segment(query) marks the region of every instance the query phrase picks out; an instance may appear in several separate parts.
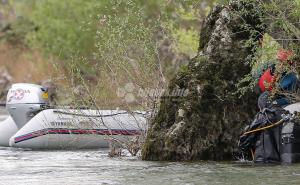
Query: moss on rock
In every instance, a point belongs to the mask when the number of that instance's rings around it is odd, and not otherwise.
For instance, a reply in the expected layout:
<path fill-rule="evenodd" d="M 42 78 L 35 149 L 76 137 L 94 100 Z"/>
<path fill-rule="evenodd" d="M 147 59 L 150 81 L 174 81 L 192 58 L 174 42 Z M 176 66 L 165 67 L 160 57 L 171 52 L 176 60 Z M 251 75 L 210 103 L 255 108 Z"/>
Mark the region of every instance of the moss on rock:
<path fill-rule="evenodd" d="M 217 6 L 211 13 L 206 20 L 201 32 L 198 56 L 191 60 L 187 68 L 184 73 L 180 72 L 170 83 L 169 90 L 176 88 L 180 88 L 189 90 L 187 96 L 177 97 L 163 96 L 160 103 L 160 108 L 149 130 L 142 152 L 142 158 L 145 160 L 170 160 L 174 161 L 189 160 L 226 160 L 232 158 L 232 154 L 235 150 L 236 142 L 242 126 L 250 121 L 255 113 L 256 98 L 254 94 L 249 93 L 240 98 L 236 94 L 237 89 L 236 85 L 240 79 L 250 72 L 250 67 L 247 60 L 253 53 L 263 27 L 260 19 L 259 6 L 252 1 L 233 1 L 229 7 L 221 6 Z M 253 40 L 252 44 L 244 44 L 249 40 Z"/>

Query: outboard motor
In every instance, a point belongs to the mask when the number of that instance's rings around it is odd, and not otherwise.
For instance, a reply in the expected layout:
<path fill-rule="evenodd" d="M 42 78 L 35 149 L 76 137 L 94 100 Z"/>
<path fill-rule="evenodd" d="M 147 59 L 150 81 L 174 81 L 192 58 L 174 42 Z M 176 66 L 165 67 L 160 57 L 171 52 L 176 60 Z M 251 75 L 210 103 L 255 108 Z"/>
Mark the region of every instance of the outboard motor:
<path fill-rule="evenodd" d="M 281 140 L 282 144 L 281 149 L 281 161 L 284 163 L 293 163 L 300 162 L 300 124 L 290 121 L 284 125 L 282 129 Z"/>
<path fill-rule="evenodd" d="M 295 118 L 285 123 L 284 124 L 282 128 L 281 135 L 281 161 L 284 163 L 299 163 L 300 161 L 300 125 L 299 114 L 298 112 L 294 112 Z M 290 106 L 292 107 L 296 105 L 298 105 L 297 104 Z"/>
<path fill-rule="evenodd" d="M 48 96 L 47 89 L 45 89 L 41 86 L 33 84 L 21 83 L 16 83 L 18 84 L 13 84 L 11 88 L 10 88 L 7 96 L 6 107 L 7 110 L 13 119 L 19 129 L 23 127 L 27 122 L 39 112 L 45 108 L 48 104 Z"/>

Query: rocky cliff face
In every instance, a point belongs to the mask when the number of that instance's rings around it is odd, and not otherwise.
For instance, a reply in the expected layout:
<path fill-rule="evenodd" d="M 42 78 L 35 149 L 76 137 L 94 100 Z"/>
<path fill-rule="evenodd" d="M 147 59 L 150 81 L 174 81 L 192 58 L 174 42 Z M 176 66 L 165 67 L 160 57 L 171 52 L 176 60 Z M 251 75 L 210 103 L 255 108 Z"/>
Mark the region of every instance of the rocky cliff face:
<path fill-rule="evenodd" d="M 240 79 L 250 72 L 250 67 L 247 63 L 255 51 L 255 47 L 264 29 L 260 16 L 259 5 L 255 4 L 255 1 L 232 1 L 229 6 L 216 6 L 207 18 L 201 31 L 198 56 L 191 60 L 187 68 L 184 68 L 170 83 L 169 90 L 178 89 L 187 89 L 188 93 L 186 96 L 178 97 L 163 96 L 160 103 L 160 109 L 153 121 L 144 146 L 142 152 L 142 159 L 147 160 L 225 160 L 232 158 L 232 153 L 235 151 L 236 143 L 242 127 L 252 119 L 256 111 L 256 96 L 250 93 L 246 94 L 240 98 L 236 93 L 237 89 L 236 85 Z"/>

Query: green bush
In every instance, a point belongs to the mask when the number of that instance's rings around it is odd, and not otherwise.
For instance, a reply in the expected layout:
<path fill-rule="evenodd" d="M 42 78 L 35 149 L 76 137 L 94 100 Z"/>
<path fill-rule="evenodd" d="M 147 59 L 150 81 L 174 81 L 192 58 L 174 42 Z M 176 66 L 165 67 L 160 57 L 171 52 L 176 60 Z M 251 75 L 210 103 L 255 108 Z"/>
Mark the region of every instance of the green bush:
<path fill-rule="evenodd" d="M 32 32 L 27 35 L 27 42 L 33 47 L 41 48 L 50 53 L 63 59 L 70 59 L 75 56 L 82 56 L 87 57 L 91 55 L 95 48 L 94 45 L 94 41 L 96 29 L 96 18 L 99 1 L 95 0 L 88 1 L 82 0 L 63 1 L 59 0 L 40 0 L 35 2 L 34 7 L 29 18 L 36 26 L 39 29 L 35 32 Z"/>

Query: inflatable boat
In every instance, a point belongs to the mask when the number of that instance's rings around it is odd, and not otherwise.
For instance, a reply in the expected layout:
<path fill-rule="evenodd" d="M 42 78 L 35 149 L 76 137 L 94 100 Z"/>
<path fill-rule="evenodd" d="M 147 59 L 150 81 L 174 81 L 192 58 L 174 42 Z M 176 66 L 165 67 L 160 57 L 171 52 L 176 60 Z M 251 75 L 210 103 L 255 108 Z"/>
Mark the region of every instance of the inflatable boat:
<path fill-rule="evenodd" d="M 111 144 L 120 144 L 128 142 L 129 140 L 144 134 L 147 128 L 147 124 L 146 113 L 140 111 L 130 112 L 119 110 L 99 110 L 81 109 L 59 108 L 50 108 L 48 101 L 48 94 L 47 89 L 35 84 L 17 83 L 19 84 L 13 84 L 7 95 L 6 108 L 9 115 L 4 121 L 0 122 L 0 146 L 6 146 L 22 148 L 41 149 L 87 149 L 107 147 Z"/>

